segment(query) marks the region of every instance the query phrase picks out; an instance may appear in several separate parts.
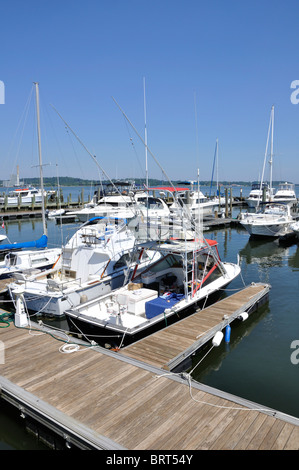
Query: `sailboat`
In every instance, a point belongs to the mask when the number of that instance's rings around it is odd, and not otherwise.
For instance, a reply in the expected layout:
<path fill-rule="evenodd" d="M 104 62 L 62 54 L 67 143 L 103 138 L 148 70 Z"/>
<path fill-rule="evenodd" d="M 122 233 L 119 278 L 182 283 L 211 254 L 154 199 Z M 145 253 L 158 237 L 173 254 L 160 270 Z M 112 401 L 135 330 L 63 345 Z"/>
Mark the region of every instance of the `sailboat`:
<path fill-rule="evenodd" d="M 38 83 L 35 81 L 36 101 L 38 140 L 39 161 L 41 188 L 42 217 L 43 225 L 43 234 L 38 240 L 26 242 L 5 243 L 1 243 L 0 248 L 1 252 L 7 253 L 3 262 L 0 267 L 0 278 L 9 277 L 16 273 L 25 271 L 28 272 L 39 269 L 47 269 L 57 262 L 59 265 L 59 261 L 61 253 L 61 248 L 55 248 L 51 249 L 47 248 L 47 243 L 48 239 L 47 234 L 47 228 L 45 214 L 45 201 L 44 203 L 45 193 L 43 183 L 42 158 L 41 149 L 40 119 L 39 104 L 39 90 Z M 23 249 L 26 251 L 13 256 L 10 252 Z M 42 251 L 32 250 L 27 250 L 29 248 L 36 248 Z"/>
<path fill-rule="evenodd" d="M 252 187 L 246 202 L 249 207 L 257 209 L 261 202 L 271 202 L 273 199 L 274 191 L 272 185 L 272 177 L 273 155 L 273 144 L 274 122 L 274 106 L 272 106 L 270 115 L 270 119 L 267 140 L 261 181 L 258 183 L 253 183 Z M 270 133 L 271 128 L 271 147 L 269 164 L 270 170 L 270 180 L 269 184 L 264 181 L 264 175 L 265 167 L 267 156 L 268 148 Z"/>
<path fill-rule="evenodd" d="M 274 106 L 272 106 L 271 111 L 266 149 L 265 154 L 263 173 L 264 174 L 265 163 L 267 154 L 270 130 L 271 127 L 271 140 L 270 169 L 270 184 L 269 193 L 271 201 L 262 202 L 261 198 L 263 177 L 260 187 L 260 191 L 256 200 L 256 213 L 245 213 L 241 214 L 240 223 L 248 232 L 252 236 L 275 237 L 286 234 L 289 229 L 291 223 L 294 222 L 289 205 L 277 202 L 273 202 L 272 175 L 273 147 L 274 110 Z"/>

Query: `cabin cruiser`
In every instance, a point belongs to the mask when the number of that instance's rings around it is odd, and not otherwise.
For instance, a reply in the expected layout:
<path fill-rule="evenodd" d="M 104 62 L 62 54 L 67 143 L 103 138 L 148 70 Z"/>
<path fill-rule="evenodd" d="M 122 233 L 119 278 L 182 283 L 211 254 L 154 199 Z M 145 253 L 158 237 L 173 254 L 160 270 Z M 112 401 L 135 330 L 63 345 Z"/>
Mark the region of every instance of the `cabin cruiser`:
<path fill-rule="evenodd" d="M 15 301 L 15 291 L 22 287 L 24 300 L 28 311 L 51 316 L 63 316 L 66 308 L 74 307 L 85 301 L 110 292 L 111 290 L 121 286 L 136 264 L 138 258 L 138 269 L 149 265 L 153 260 L 157 260 L 160 255 L 147 250 L 143 251 L 140 255 L 135 237 L 126 225 L 126 221 L 103 218 L 95 218 L 83 224 L 80 228 L 62 248 L 61 265 L 35 276 L 27 276 L 23 273 L 14 275 L 16 281 L 8 285 L 11 298 Z"/>
<path fill-rule="evenodd" d="M 82 222 L 94 217 L 100 217 L 111 216 L 129 219 L 134 217 L 139 214 L 144 218 L 159 219 L 169 217 L 170 212 L 166 203 L 160 198 L 148 195 L 146 191 L 136 192 L 131 191 L 127 194 L 114 194 L 103 196 L 94 207 L 90 206 L 84 208 L 79 211 L 73 211 L 68 213 L 68 215 L 74 215 Z"/>
<path fill-rule="evenodd" d="M 42 203 L 42 193 L 41 189 L 38 189 L 30 186 L 26 188 L 15 189 L 9 192 L 7 196 L 0 197 L 0 204 L 4 204 L 7 202 L 7 206 L 16 206 L 20 203 L 22 205 L 28 205 L 34 202 L 40 204 Z M 44 197 L 47 197 L 47 192 L 44 190 Z"/>
<path fill-rule="evenodd" d="M 81 332 L 84 337 L 97 342 L 107 341 L 107 336 L 118 347 L 128 344 L 147 335 L 155 329 L 161 329 L 171 320 L 177 319 L 181 315 L 189 313 L 201 302 L 223 289 L 240 274 L 240 265 L 221 261 L 217 248 L 217 242 L 213 240 L 196 240 L 191 241 L 170 240 L 163 243 L 150 243 L 142 245 L 160 253 L 160 259 L 149 267 L 139 272 L 137 276 L 127 284 L 104 295 L 73 308 L 68 308 L 65 313 L 70 330 L 74 333 Z"/>
<path fill-rule="evenodd" d="M 283 182 L 285 183 L 280 183 L 278 188 L 273 197 L 273 202 L 279 202 L 288 204 L 290 207 L 296 209 L 297 207 L 297 199 L 295 191 L 295 186 L 293 183 Z"/>
<path fill-rule="evenodd" d="M 255 209 L 263 202 L 268 202 L 272 201 L 273 197 L 273 190 L 269 187 L 268 183 L 253 183 L 249 195 L 246 199 L 246 202 L 249 208 L 255 208 Z"/>
<path fill-rule="evenodd" d="M 288 205 L 276 203 L 261 204 L 262 209 L 255 213 L 250 213 L 246 212 L 241 214 L 240 224 L 244 227 L 251 236 L 277 237 L 286 233 L 291 225 L 294 221 L 293 217 L 291 215 L 290 208 Z"/>

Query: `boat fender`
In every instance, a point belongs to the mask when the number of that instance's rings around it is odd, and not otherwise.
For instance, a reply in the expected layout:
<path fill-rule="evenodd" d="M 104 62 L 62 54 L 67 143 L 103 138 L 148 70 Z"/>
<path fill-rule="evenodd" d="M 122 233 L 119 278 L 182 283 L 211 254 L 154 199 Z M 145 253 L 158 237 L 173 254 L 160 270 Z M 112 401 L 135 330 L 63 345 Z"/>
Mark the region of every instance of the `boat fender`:
<path fill-rule="evenodd" d="M 220 331 L 218 331 L 214 336 L 212 341 L 212 345 L 215 347 L 218 347 L 220 345 L 223 338 L 223 333 Z"/>
<path fill-rule="evenodd" d="M 245 321 L 248 317 L 249 316 L 247 312 L 242 312 L 237 318 L 241 321 Z"/>
<path fill-rule="evenodd" d="M 230 325 L 227 325 L 225 329 L 225 342 L 228 343 L 230 342 L 231 329 Z"/>

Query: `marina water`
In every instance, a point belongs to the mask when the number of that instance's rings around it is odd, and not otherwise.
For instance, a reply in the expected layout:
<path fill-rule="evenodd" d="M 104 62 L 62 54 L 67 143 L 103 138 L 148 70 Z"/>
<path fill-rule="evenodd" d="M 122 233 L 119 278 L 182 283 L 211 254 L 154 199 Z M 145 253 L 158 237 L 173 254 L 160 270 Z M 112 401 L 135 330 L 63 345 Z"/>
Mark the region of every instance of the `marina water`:
<path fill-rule="evenodd" d="M 247 232 L 239 226 L 205 231 L 205 237 L 217 240 L 221 257 L 225 261 L 236 262 L 239 255 L 242 271 L 241 276 L 227 287 L 223 295 L 228 296 L 251 282 L 265 282 L 271 285 L 269 300 L 246 320 L 232 325 L 229 343 L 222 342 L 220 346 L 212 349 L 202 361 L 203 354 L 193 357 L 193 367 L 197 365 L 192 376 L 200 382 L 282 412 L 299 418 L 299 364 L 294 364 L 291 359 L 293 350 L 291 346 L 292 342 L 299 339 L 299 315 L 298 302 L 299 280 L 299 245 L 283 246 L 272 240 L 250 240 Z M 26 431 L 17 411 L 11 409 L 4 403 L 0 401 L 0 449 L 47 449 Z M 5 228 L 10 241 L 26 241 L 39 238 L 42 233 L 42 219 L 5 222 Z M 79 224 L 57 225 L 54 220 L 48 220 L 49 247 L 57 246 L 75 231 Z M 234 209 L 233 217 L 237 216 L 239 209 Z M 80 187 L 72 190 L 80 192 Z"/>

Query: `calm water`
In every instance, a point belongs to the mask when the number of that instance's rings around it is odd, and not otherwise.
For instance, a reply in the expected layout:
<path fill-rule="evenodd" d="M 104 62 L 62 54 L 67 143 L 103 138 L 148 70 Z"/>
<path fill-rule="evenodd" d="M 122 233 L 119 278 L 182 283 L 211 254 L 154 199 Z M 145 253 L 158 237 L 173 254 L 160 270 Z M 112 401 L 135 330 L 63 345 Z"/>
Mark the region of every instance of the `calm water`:
<path fill-rule="evenodd" d="M 214 348 L 195 370 L 193 374 L 198 381 L 253 401 L 276 409 L 299 418 L 299 365 L 293 365 L 291 361 L 291 342 L 299 339 L 299 318 L 298 299 L 299 277 L 299 247 L 295 244 L 289 247 L 283 247 L 272 241 L 250 241 L 247 232 L 239 228 L 229 228 L 205 232 L 206 237 L 216 239 L 219 245 L 219 251 L 223 260 L 236 262 L 239 254 L 243 274 L 226 289 L 227 295 L 252 282 L 268 282 L 271 286 L 269 302 L 262 307 L 245 322 L 232 327 L 231 340 L 228 345 L 223 342 L 218 348 Z M 0 403 L 0 449 L 40 449 L 45 448 L 24 430 L 22 420 L 4 405 Z M 7 234 L 11 241 L 38 239 L 42 233 L 42 222 L 38 221 L 8 222 L 6 226 Z M 49 246 L 58 246 L 62 240 L 74 232 L 76 225 L 64 225 L 61 230 L 53 221 L 48 221 Z M 200 356 L 194 358 L 193 367 L 200 360 Z M 235 217 L 239 209 L 233 213 Z"/>

